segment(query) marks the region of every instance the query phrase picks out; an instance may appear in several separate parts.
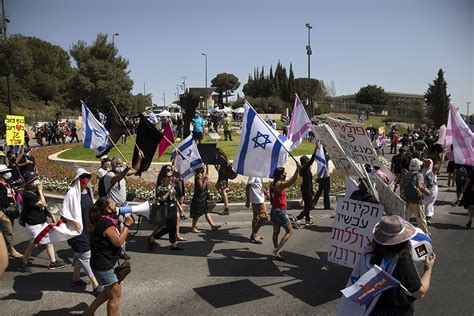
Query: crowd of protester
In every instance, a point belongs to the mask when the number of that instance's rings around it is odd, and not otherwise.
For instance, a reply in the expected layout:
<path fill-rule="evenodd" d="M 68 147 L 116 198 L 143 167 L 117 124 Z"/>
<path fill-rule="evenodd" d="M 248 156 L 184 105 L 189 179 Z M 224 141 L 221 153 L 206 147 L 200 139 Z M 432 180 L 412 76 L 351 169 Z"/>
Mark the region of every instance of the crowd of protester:
<path fill-rule="evenodd" d="M 133 216 L 118 216 L 117 208 L 127 205 L 127 179 L 139 171 L 143 155 L 141 151 L 134 167 L 120 158 L 102 157 L 100 168 L 93 173 L 78 168 L 67 195 L 76 195 L 80 197 L 79 204 L 74 205 L 82 215 L 82 224 L 63 216 L 63 220 L 68 221 L 83 233 L 67 241 L 74 254 L 74 271 L 71 277 L 71 283 L 76 286 L 84 286 L 89 283 L 80 278 L 81 268 L 86 272 L 96 297 L 85 314 L 92 315 L 101 304 L 107 302 L 107 311 L 111 316 L 119 312 L 121 286 L 116 271 L 120 259 L 129 260 L 125 240 L 135 220 Z M 387 139 L 384 131 L 368 128 L 367 133 L 379 156 L 383 156 L 386 141 L 390 141 L 390 153 L 396 154 L 391 161 L 391 171 L 395 176 L 393 190 L 400 189 L 400 195 L 407 203 L 407 221 L 413 215 L 418 225 L 426 234 L 430 234 L 428 226 L 435 214 L 434 207 L 438 190 L 437 178 L 444 162 L 448 161 L 448 186 L 457 186 L 456 199 L 452 205 L 460 205 L 468 210 L 469 218 L 466 227 L 471 228 L 474 211 L 474 173 L 469 166 L 455 164 L 451 151 L 436 143 L 437 135 L 433 129 L 424 128 L 399 136 L 395 126 L 390 129 Z M 248 176 L 246 190 L 246 208 L 253 207 L 252 231 L 248 242 L 262 245 L 263 239 L 258 233 L 269 218 L 273 226 L 273 260 L 286 260 L 282 249 L 293 233 L 293 229 L 300 229 L 304 217 L 306 226 L 312 225 L 310 212 L 323 194 L 324 209 L 332 210 L 329 197 L 330 186 L 329 157 L 325 151 L 326 164 L 315 177 L 311 171 L 318 145 L 316 145 L 312 157 L 302 156 L 293 175 L 288 180 L 285 167 L 274 170 L 273 180 L 268 188 L 264 186 L 262 178 Z M 22 146 L 17 154 L 14 148 L 0 150 L 0 226 L 1 230 L 0 251 L 4 240 L 5 248 L 9 255 L 22 261 L 18 271 L 24 273 L 31 273 L 29 261 L 32 252 L 37 245 L 33 240 L 47 224 L 58 220 L 47 211 L 47 204 L 34 157 L 30 155 L 29 146 Z M 184 183 L 174 162 L 162 167 L 157 177 L 154 203 L 166 206 L 166 222 L 155 227 L 147 240 L 150 252 L 157 246 L 160 239 L 167 234 L 171 250 L 182 251 L 186 248 L 178 243 L 187 241 L 180 233 L 180 221 L 186 220 Z M 400 218 L 384 217 L 375 229 L 372 261 L 379 264 L 388 254 L 395 254 L 401 258 L 394 270 L 413 293 L 413 298 L 420 298 L 428 291 L 431 269 L 436 258 L 432 257 L 426 262 L 425 271 L 421 278 L 406 278 L 413 275 L 412 264 L 406 256 L 407 239 L 401 238 L 397 240 L 397 246 L 382 238 L 380 232 L 390 225 L 411 231 L 410 223 Z M 215 223 L 211 214 L 212 207 L 208 201 L 209 179 L 209 165 L 195 170 L 194 189 L 190 203 L 191 233 L 199 233 L 198 220 L 203 214 L 212 231 L 218 230 L 221 226 Z M 228 156 L 221 148 L 217 147 L 215 168 L 218 174 L 216 188 L 222 199 L 224 210 L 220 215 L 229 215 L 228 189 L 230 180 L 226 171 L 230 163 Z M 48 144 L 63 142 L 69 137 L 77 140 L 77 129 L 69 123 L 60 124 L 56 123 L 38 128 L 37 133 Z M 302 213 L 291 219 L 287 212 L 286 189 L 295 184 L 301 176 Z M 225 113 L 220 120 L 213 117 L 209 118 L 207 132 L 218 131 L 222 127 L 226 139 L 232 140 L 232 123 Z M 24 226 L 30 241 L 23 255 L 14 246 L 13 226 L 17 218 L 20 225 Z M 201 142 L 205 128 L 204 120 L 197 111 L 192 121 L 193 133 L 196 142 Z M 159 119 L 155 124 L 162 129 L 167 121 L 171 122 L 178 136 L 182 136 L 182 115 Z M 360 178 L 359 190 L 352 195 L 355 200 L 374 201 L 366 181 Z M 48 269 L 58 269 L 66 266 L 56 256 L 53 244 L 48 244 L 46 248 L 50 263 Z M 374 315 L 383 310 L 383 306 L 391 306 L 392 297 L 384 293 L 374 311 Z M 92 184 L 99 186 L 102 180 L 105 193 L 96 200 L 91 189 Z M 370 172 L 388 183 L 388 176 L 378 167 Z M 134 122 L 130 120 L 129 129 L 134 133 Z M 270 211 L 264 206 L 267 198 L 270 202 Z M 407 301 L 404 306 L 410 310 L 412 301 Z M 285 229 L 283 237 L 279 240 L 281 228 Z M 316 193 L 313 188 L 316 182 L 318 187 Z M 273 120 L 267 124 L 277 126 Z"/>

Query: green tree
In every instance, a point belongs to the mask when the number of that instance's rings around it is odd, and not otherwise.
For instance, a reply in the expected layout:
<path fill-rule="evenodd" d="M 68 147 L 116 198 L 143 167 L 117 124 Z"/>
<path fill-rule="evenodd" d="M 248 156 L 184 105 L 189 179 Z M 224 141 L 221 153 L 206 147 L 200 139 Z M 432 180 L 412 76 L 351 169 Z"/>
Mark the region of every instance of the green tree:
<path fill-rule="evenodd" d="M 131 108 L 130 106 L 131 113 L 135 114 L 144 111 L 146 107 L 151 107 L 152 105 L 152 94 L 147 94 L 145 95 L 141 93 L 136 94 L 138 95 L 132 95 L 131 100 Z"/>
<path fill-rule="evenodd" d="M 444 78 L 444 73 L 442 69 L 439 69 L 438 73 L 438 77 L 429 86 L 425 94 L 425 98 L 428 105 L 428 116 L 432 119 L 435 126 L 437 128 L 446 123 L 447 121 L 449 110 L 450 96 L 447 92 L 447 83 Z"/>
<path fill-rule="evenodd" d="M 74 75 L 71 79 L 69 85 L 69 103 L 71 107 L 76 108 L 80 105 L 80 100 L 84 101 L 94 110 L 99 110 L 106 113 L 112 99 L 120 112 L 126 112 L 131 109 L 132 101 L 131 91 L 133 84 L 128 68 L 129 62 L 118 54 L 118 50 L 112 43 L 108 42 L 108 36 L 100 33 L 94 42 L 90 45 L 83 41 L 79 41 L 70 48 L 70 53 L 76 63 L 77 67 Z"/>
<path fill-rule="evenodd" d="M 323 100 L 327 95 L 326 88 L 323 81 L 312 78 L 308 80 L 308 78 L 296 78 L 295 81 L 295 91 L 300 98 L 302 102 L 309 99 L 311 93 L 313 101 Z"/>
<path fill-rule="evenodd" d="M 215 87 L 217 92 L 219 93 L 219 98 L 222 99 L 224 95 L 226 98 L 226 103 L 228 103 L 228 96 L 236 90 L 237 90 L 240 85 L 239 79 L 234 75 L 229 73 L 221 73 L 211 80 L 211 87 Z M 262 68 L 262 72 L 263 74 L 263 70 Z"/>
<path fill-rule="evenodd" d="M 357 92 L 356 97 L 356 102 L 361 104 L 378 105 L 386 105 L 388 100 L 388 97 L 383 88 L 376 85 L 368 85 L 365 87 L 363 87 Z"/>

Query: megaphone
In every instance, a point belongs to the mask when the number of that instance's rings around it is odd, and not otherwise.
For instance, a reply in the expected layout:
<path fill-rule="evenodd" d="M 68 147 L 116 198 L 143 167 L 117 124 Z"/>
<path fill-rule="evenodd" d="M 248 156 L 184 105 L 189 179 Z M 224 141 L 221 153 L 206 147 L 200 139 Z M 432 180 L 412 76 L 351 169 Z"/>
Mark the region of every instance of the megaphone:
<path fill-rule="evenodd" d="M 136 214 L 141 215 L 148 218 L 150 224 L 160 225 L 164 226 L 166 222 L 167 216 L 167 208 L 163 205 L 155 204 L 151 204 L 147 201 L 137 205 L 128 205 L 119 207 L 119 215 Z"/>
<path fill-rule="evenodd" d="M 425 257 L 431 255 L 433 251 L 431 238 L 420 229 L 416 227 L 416 235 L 410 239 L 411 248 L 411 254 L 414 261 L 421 261 L 425 259 Z"/>

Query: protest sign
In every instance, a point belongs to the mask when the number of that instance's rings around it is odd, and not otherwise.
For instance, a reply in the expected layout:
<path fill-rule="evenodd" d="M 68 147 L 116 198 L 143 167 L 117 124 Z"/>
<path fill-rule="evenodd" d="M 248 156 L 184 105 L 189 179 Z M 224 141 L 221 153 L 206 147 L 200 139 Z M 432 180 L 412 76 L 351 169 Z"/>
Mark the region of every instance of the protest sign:
<path fill-rule="evenodd" d="M 336 168 L 340 172 L 346 175 L 356 176 L 357 177 L 362 176 L 359 170 L 355 167 L 355 163 L 346 155 L 340 145 L 337 141 L 335 137 L 327 125 L 323 124 L 324 125 L 313 126 L 313 131 L 317 139 L 318 138 L 323 142 L 324 146 Z"/>
<path fill-rule="evenodd" d="M 6 141 L 7 145 L 15 146 L 16 145 L 24 145 L 24 127 L 25 123 L 24 116 L 19 116 L 7 115 L 6 120 Z"/>
<path fill-rule="evenodd" d="M 397 215 L 405 219 L 405 211 L 406 203 L 395 193 L 391 190 L 390 186 L 386 185 L 378 176 L 374 177 L 375 181 L 376 189 L 379 198 L 379 202 L 383 205 L 387 214 L 393 215 Z"/>
<path fill-rule="evenodd" d="M 376 152 L 366 134 L 363 124 L 340 120 L 328 117 L 329 126 L 334 133 L 342 148 L 348 157 L 362 164 L 368 164 L 378 166 L 382 166 L 378 159 Z"/>
<path fill-rule="evenodd" d="M 383 214 L 384 209 L 383 205 L 364 202 L 353 200 L 346 198 L 337 198 L 337 208 L 332 231 L 332 236 L 330 240 L 329 247 L 328 261 L 347 266 L 352 268 L 368 243 L 372 242 L 372 232 L 373 228 Z"/>

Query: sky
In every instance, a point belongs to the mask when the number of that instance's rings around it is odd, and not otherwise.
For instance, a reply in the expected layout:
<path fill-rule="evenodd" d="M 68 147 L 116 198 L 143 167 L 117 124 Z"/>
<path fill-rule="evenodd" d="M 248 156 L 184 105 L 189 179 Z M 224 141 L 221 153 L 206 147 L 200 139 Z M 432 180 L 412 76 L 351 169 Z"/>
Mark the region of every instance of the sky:
<path fill-rule="evenodd" d="M 163 104 L 163 91 L 167 104 L 176 99 L 176 87 L 185 79 L 187 87 L 205 87 L 205 53 L 208 57 L 208 85 L 219 72 L 234 73 L 241 82 L 239 93 L 255 67 L 265 66 L 266 72 L 279 61 L 288 69 L 291 62 L 296 77 L 307 77 L 307 61 L 306 48 L 308 37 L 307 23 L 311 24 L 311 44 L 313 52 L 311 59 L 311 77 L 330 83 L 334 81 L 337 95 L 352 94 L 368 84 L 376 84 L 388 91 L 423 94 L 435 78 L 440 67 L 444 70 L 451 100 L 465 114 L 467 101 L 473 101 L 474 79 L 474 0 L 225 0 L 21 0 L 5 0 L 5 14 L 10 20 L 7 33 L 38 37 L 68 50 L 79 39 L 91 44 L 99 33 L 119 34 L 114 40 L 120 55 L 129 60 L 129 68 L 134 84 L 133 93 L 153 93 L 153 103 Z M 474 113 L 474 104 L 470 104 L 470 113 Z"/>

